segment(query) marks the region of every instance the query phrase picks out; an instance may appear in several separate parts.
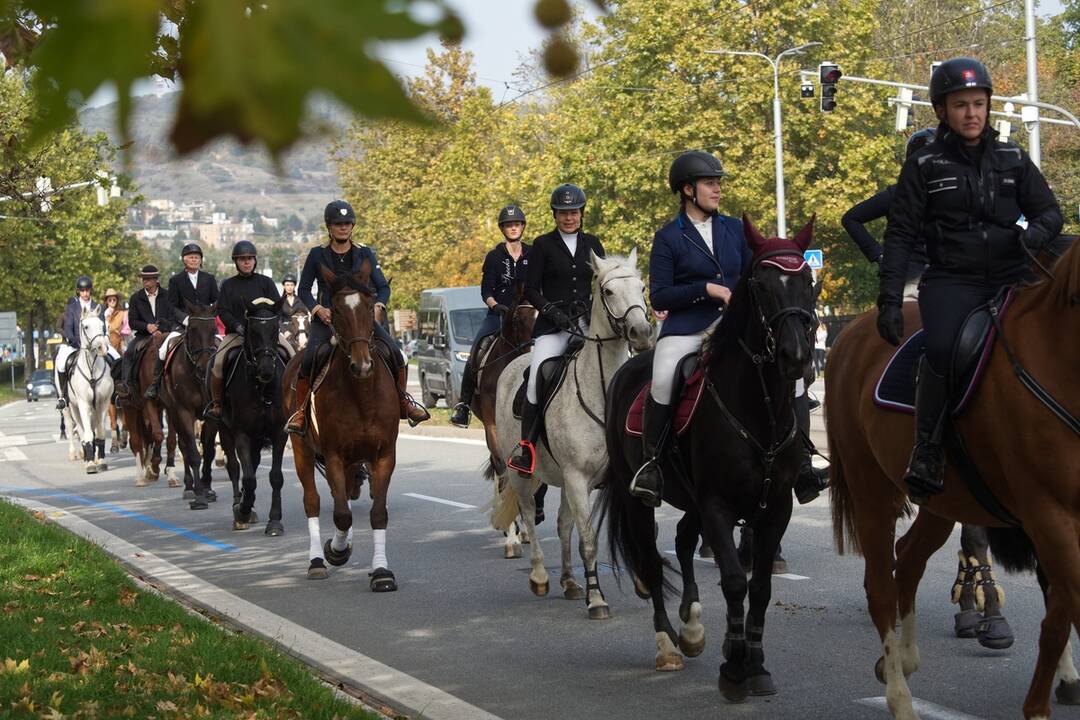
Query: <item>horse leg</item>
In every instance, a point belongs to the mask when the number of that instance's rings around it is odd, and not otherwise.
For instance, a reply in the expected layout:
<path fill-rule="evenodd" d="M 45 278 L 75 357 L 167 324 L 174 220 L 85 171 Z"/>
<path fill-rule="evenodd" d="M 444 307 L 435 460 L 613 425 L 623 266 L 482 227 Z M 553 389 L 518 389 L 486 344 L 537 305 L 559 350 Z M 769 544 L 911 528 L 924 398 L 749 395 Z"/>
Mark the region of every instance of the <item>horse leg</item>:
<path fill-rule="evenodd" d="M 373 539 L 373 553 L 369 586 L 372 592 L 391 592 L 397 590 L 396 580 L 389 567 L 386 552 L 386 531 L 388 524 L 387 497 L 390 480 L 396 464 L 396 456 L 394 446 L 390 445 L 383 454 L 370 463 L 372 505 L 369 516 Z"/>
<path fill-rule="evenodd" d="M 304 439 L 293 437 L 292 444 L 295 468 L 303 490 L 303 503 L 309 531 L 309 566 L 307 572 L 308 579 L 326 579 L 328 574 L 323 555 L 321 535 L 319 523 L 320 501 L 315 482 L 314 452 L 305 444 Z M 227 434 L 222 427 L 221 438 L 224 446 Z"/>
<path fill-rule="evenodd" d="M 255 471 L 252 465 L 252 444 L 248 435 L 239 432 L 235 438 L 235 448 L 241 468 L 242 484 L 242 489 L 239 495 L 234 494 L 232 510 L 234 518 L 233 530 L 245 530 L 250 527 L 251 517 L 251 512 L 254 502 L 254 475 Z"/>
<path fill-rule="evenodd" d="M 95 455 L 95 439 L 93 429 L 94 424 L 90 406 L 90 399 L 78 397 L 80 391 L 76 391 L 71 394 L 76 397 L 74 413 L 75 425 L 78 429 L 78 433 L 82 448 L 82 456 L 87 474 L 95 474 L 98 469 L 94 461 Z M 81 389 L 92 393 L 92 389 L 87 385 Z"/>
<path fill-rule="evenodd" d="M 249 513 L 250 522 L 259 522 L 258 516 L 254 508 L 257 486 L 257 474 L 259 466 L 261 462 L 261 442 L 253 442 L 249 437 L 250 451 L 250 476 L 244 478 L 243 485 L 243 505 L 245 510 Z"/>
<path fill-rule="evenodd" d="M 264 534 L 276 537 L 284 534 L 284 527 L 282 521 L 281 492 L 284 484 L 284 477 L 282 471 L 282 459 L 287 438 L 285 433 L 281 432 L 274 439 L 272 454 L 272 465 L 269 475 L 269 480 L 272 491 L 272 499 L 269 517 Z"/>
<path fill-rule="evenodd" d="M 594 529 L 589 516 L 588 478 L 575 469 L 567 467 L 564 473 L 561 495 L 567 503 L 574 517 L 579 536 L 579 552 L 583 562 L 586 585 L 586 602 L 590 619 L 597 620 L 611 619 L 611 611 L 600 587 L 597 569 L 597 547 Z"/>
<path fill-rule="evenodd" d="M 1008 622 L 1004 617 L 1001 609 L 1004 604 L 1004 590 L 995 580 L 989 555 L 989 543 L 986 528 L 964 524 L 961 536 L 961 547 L 968 560 L 969 569 L 973 574 L 975 607 L 984 612 L 975 629 L 980 645 L 992 649 L 1005 649 L 1011 647 L 1014 641 L 1014 635 Z"/>
<path fill-rule="evenodd" d="M 748 583 L 749 601 L 747 631 L 747 643 L 748 647 L 747 670 L 748 689 L 751 695 L 760 696 L 776 694 L 777 690 L 774 682 L 764 663 L 763 637 L 766 612 L 771 601 L 773 563 L 790 519 L 791 507 L 791 492 L 785 494 L 783 500 L 755 523 L 755 543 L 752 573 Z"/>
<path fill-rule="evenodd" d="M 205 491 L 210 491 L 212 483 L 212 470 L 215 457 L 216 446 L 215 448 L 216 429 L 213 423 L 209 422 L 203 422 L 200 431 L 200 443 L 202 447 L 202 452 L 201 473 L 199 479 Z"/>
<path fill-rule="evenodd" d="M 743 702 L 748 694 L 746 666 L 748 651 L 745 630 L 745 600 L 748 586 L 746 574 L 741 563 L 733 536 L 735 518 L 721 506 L 717 499 L 709 498 L 711 502 L 702 504 L 700 518 L 708 543 L 712 548 L 721 571 L 721 587 L 727 607 L 727 628 L 722 650 L 725 660 L 720 667 L 718 686 L 724 698 L 730 702 Z"/>
<path fill-rule="evenodd" d="M 218 431 L 218 437 L 221 443 L 226 469 L 233 491 L 233 505 L 239 503 L 241 497 L 240 482 L 241 467 L 237 457 L 236 438 L 231 429 L 222 425 Z"/>
<path fill-rule="evenodd" d="M 104 471 L 108 469 L 108 465 L 105 458 L 106 426 L 108 418 L 108 397 L 96 399 L 95 410 L 93 416 L 93 430 L 95 450 L 95 463 L 99 471 Z"/>
<path fill-rule="evenodd" d="M 345 466 L 340 456 L 336 454 L 328 454 L 326 461 L 326 478 L 329 485 L 333 502 L 333 519 L 335 530 L 333 537 L 324 544 L 323 551 L 327 561 L 336 566 L 344 565 L 352 554 L 352 513 L 346 489 Z M 238 443 L 238 454 L 243 454 Z"/>
<path fill-rule="evenodd" d="M 112 435 L 110 448 L 110 452 L 115 453 L 119 452 L 120 448 L 119 441 L 119 427 L 117 419 L 118 414 L 115 406 L 110 402 L 108 406 L 108 420 Z"/>
<path fill-rule="evenodd" d="M 1060 679 L 1054 694 L 1060 705 L 1080 705 L 1080 677 L 1073 662 L 1071 648 L 1071 641 L 1067 640 L 1056 670 L 1055 677 Z M 1048 582 L 1040 566 L 1036 566 L 1036 574 L 1049 616 Z M 1066 624 L 1066 629 L 1067 637 L 1071 637 L 1071 629 Z"/>
<path fill-rule="evenodd" d="M 586 598 L 585 590 L 575 581 L 573 570 L 572 555 L 572 538 L 575 518 L 567 499 L 568 494 L 565 489 L 560 492 L 560 504 L 557 521 L 557 533 L 560 541 L 561 559 L 561 571 L 560 584 L 563 590 L 564 598 L 571 600 L 581 600 Z"/>
<path fill-rule="evenodd" d="M 919 669 L 920 656 L 915 637 L 915 601 L 918 587 L 930 557 L 947 542 L 955 523 L 929 512 L 919 512 L 913 524 L 895 544 L 896 558 L 894 575 L 898 596 L 898 608 L 901 621 L 901 633 L 899 648 L 902 673 L 907 677 Z"/>
<path fill-rule="evenodd" d="M 701 530 L 700 520 L 696 513 L 687 512 L 677 525 L 675 546 L 683 582 L 682 597 L 679 610 L 680 619 L 683 624 L 680 630 L 678 641 L 680 649 L 688 657 L 697 657 L 703 652 L 705 645 L 705 630 L 700 620 L 702 612 L 695 576 L 694 553 Z M 703 543 L 703 547 L 708 547 L 708 543 Z"/>
<path fill-rule="evenodd" d="M 544 555 L 539 541 L 536 537 L 535 524 L 535 500 L 533 496 L 532 483 L 530 479 L 521 478 L 516 472 L 508 472 L 504 469 L 503 477 L 505 482 L 509 482 L 517 498 L 520 521 L 525 522 L 526 532 L 533 540 L 530 551 L 531 569 L 528 580 L 530 590 L 537 596 L 546 596 L 549 591 L 549 577 L 544 564 Z"/>

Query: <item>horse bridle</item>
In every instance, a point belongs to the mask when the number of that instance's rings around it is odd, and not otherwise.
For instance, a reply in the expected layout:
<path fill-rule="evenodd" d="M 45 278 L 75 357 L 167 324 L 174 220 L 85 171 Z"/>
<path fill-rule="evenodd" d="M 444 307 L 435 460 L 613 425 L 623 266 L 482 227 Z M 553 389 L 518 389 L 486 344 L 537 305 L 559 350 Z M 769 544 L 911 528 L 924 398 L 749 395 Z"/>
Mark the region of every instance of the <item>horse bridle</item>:
<path fill-rule="evenodd" d="M 637 309 L 641 310 L 645 318 L 649 318 L 644 303 L 637 303 L 630 305 L 622 315 L 616 315 L 611 309 L 608 303 L 604 292 L 608 284 L 617 280 L 632 279 L 633 274 L 604 279 L 598 286 L 600 300 L 610 325 L 615 334 L 607 337 L 586 335 L 575 328 L 568 330 L 569 334 L 574 335 L 586 341 L 595 343 L 599 346 L 606 342 L 622 340 L 629 341 L 629 325 L 628 318 L 630 313 Z M 571 315 L 571 320 L 576 320 L 586 313 L 587 307 L 579 313 Z"/>
<path fill-rule="evenodd" d="M 372 329 L 367 337 L 355 337 L 346 339 L 342 337 L 333 321 L 334 308 L 331 306 L 331 321 L 330 326 L 336 346 L 349 355 L 352 345 L 359 342 L 368 344 L 370 352 L 370 346 L 374 339 L 375 325 L 373 318 Z M 356 289 L 351 289 L 350 292 L 364 293 L 363 291 Z"/>
<path fill-rule="evenodd" d="M 265 356 L 270 355 L 277 363 L 281 360 L 277 354 L 276 347 L 276 343 L 260 348 L 254 348 L 251 341 L 252 333 L 245 333 L 244 346 L 244 357 L 250 368 L 256 368 L 260 359 Z M 278 316 L 263 317 L 253 316 L 246 313 L 245 317 L 246 323 L 257 322 L 279 322 Z M 260 383 L 256 373 L 254 377 L 256 383 Z"/>
<path fill-rule="evenodd" d="M 196 378 L 203 381 L 205 374 L 205 368 L 201 368 L 198 362 L 198 358 L 204 354 L 211 355 L 217 350 L 216 346 L 203 347 L 192 349 L 188 340 L 188 335 L 185 329 L 183 346 L 184 347 L 185 357 L 195 370 Z M 200 316 L 188 315 L 189 326 L 192 321 L 215 322 L 214 316 Z"/>
<path fill-rule="evenodd" d="M 775 362 L 776 338 L 782 331 L 785 323 L 792 318 L 801 320 L 805 327 L 805 335 L 808 342 L 811 334 L 816 328 L 819 322 L 816 313 L 797 306 L 782 307 L 766 318 L 764 307 L 760 297 L 758 288 L 761 281 L 756 277 L 757 270 L 763 261 L 773 257 L 794 255 L 790 250 L 776 250 L 765 254 L 754 260 L 748 283 L 752 300 L 760 321 L 765 337 L 764 349 L 759 353 L 754 353 L 740 338 L 740 344 L 757 365 L 762 362 L 771 363 Z"/>

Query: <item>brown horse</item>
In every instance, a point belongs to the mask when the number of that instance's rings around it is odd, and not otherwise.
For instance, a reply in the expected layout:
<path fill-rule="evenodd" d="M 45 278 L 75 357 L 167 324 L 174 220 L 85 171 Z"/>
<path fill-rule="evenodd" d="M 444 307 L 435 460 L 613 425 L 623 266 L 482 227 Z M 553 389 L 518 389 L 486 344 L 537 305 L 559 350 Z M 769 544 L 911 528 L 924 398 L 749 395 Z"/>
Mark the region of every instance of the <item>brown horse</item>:
<path fill-rule="evenodd" d="M 189 507 L 193 510 L 205 509 L 217 497 L 210 485 L 216 423 L 203 422 L 198 443 L 195 434 L 195 424 L 207 402 L 205 395 L 205 380 L 210 360 L 217 347 L 215 309 L 214 305 L 200 306 L 185 300 L 188 317 L 187 329 L 171 349 L 172 356 L 162 374 L 159 401 L 167 415 L 170 429 L 175 429 L 185 466 L 185 496 L 191 500 Z M 200 441 L 204 451 L 202 456 L 199 450 Z"/>
<path fill-rule="evenodd" d="M 521 283 L 516 287 L 514 303 L 503 317 L 500 331 L 484 358 L 475 358 L 480 364 L 477 369 L 477 389 L 473 396 L 470 408 L 475 416 L 483 422 L 490 461 L 485 477 L 494 483 L 496 477 L 502 477 L 506 465 L 497 444 L 495 403 L 499 376 L 508 364 L 531 348 L 531 331 L 537 315 L 536 309 L 523 299 L 525 287 Z M 523 553 L 522 542 L 528 542 L 528 537 L 520 534 L 524 530 L 515 523 L 505 533 L 504 558 L 520 558 Z M 503 488 L 496 482 L 494 486 L 496 503 Z M 540 503 L 547 486 L 542 485 L 537 492 Z"/>
<path fill-rule="evenodd" d="M 914 617 L 916 588 L 930 556 L 946 542 L 956 522 L 989 527 L 991 547 L 1000 564 L 1008 568 L 1033 568 L 1037 557 L 1041 584 L 1049 583 L 1035 674 L 1023 707 L 1025 719 L 1050 717 L 1049 695 L 1058 661 L 1075 681 L 1067 646 L 1071 627 L 1080 623 L 1080 501 L 1076 481 L 1080 474 L 1080 443 L 1074 417 L 1079 414 L 1080 358 L 1080 244 L 1075 243 L 1054 265 L 1053 278 L 1017 289 L 999 340 L 989 359 L 979 388 L 964 412 L 953 421 L 980 476 L 1001 505 L 1019 521 L 1023 529 L 1008 528 L 974 499 L 951 459 L 943 492 L 923 505 L 909 531 L 895 544 L 895 574 L 893 541 L 897 517 L 909 510 L 901 480 L 914 435 L 911 416 L 881 410 L 873 404 L 875 383 L 894 350 L 876 336 L 874 313 L 863 314 L 843 331 L 833 347 L 826 370 L 826 415 L 830 454 L 834 535 L 841 554 L 847 545 L 865 557 L 865 587 L 871 616 L 884 647 L 876 668 L 879 679 L 886 683 L 887 705 L 896 718 L 916 718 L 906 678 L 919 667 Z M 1019 366 L 1065 408 L 1059 415 L 1018 380 Z M 915 303 L 905 304 L 905 328 L 920 326 Z M 1058 697 L 1074 701 L 1078 682 L 1058 687 Z M 902 623 L 899 639 L 893 629 L 898 611 Z"/>
<path fill-rule="evenodd" d="M 352 509 L 349 501 L 360 496 L 356 470 L 366 461 L 371 477 L 369 489 L 372 500 L 370 515 L 374 546 L 370 584 L 372 592 L 396 591 L 396 581 L 386 559 L 385 547 L 388 516 L 386 502 L 391 476 L 395 468 L 400 406 L 396 380 L 386 361 L 373 349 L 375 292 L 370 287 L 371 264 L 366 260 L 357 273 L 336 277 L 329 269 L 321 268 L 323 281 L 331 288 L 332 337 L 326 368 L 314 372 L 305 434 L 291 436 L 296 471 L 303 487 L 303 499 L 311 543 L 308 577 L 315 580 L 328 577 L 324 560 L 337 567 L 346 564 L 352 552 Z M 323 545 L 319 525 L 320 500 L 313 475 L 317 465 L 324 472 L 333 500 L 334 537 Z M 283 385 L 293 389 L 302 357 L 297 354 L 287 366 Z M 295 392 L 285 392 L 285 417 L 295 412 Z"/>
<path fill-rule="evenodd" d="M 131 450 L 136 460 L 136 486 L 141 487 L 157 481 L 160 475 L 161 449 L 164 438 L 162 427 L 162 407 L 157 401 L 143 398 L 143 391 L 153 380 L 156 355 L 166 336 L 161 332 L 147 340 L 135 371 L 134 386 L 130 388 L 127 396 L 122 399 L 120 408 L 125 428 L 128 432 Z M 178 480 L 176 484 L 170 477 L 170 487 L 179 485 Z"/>

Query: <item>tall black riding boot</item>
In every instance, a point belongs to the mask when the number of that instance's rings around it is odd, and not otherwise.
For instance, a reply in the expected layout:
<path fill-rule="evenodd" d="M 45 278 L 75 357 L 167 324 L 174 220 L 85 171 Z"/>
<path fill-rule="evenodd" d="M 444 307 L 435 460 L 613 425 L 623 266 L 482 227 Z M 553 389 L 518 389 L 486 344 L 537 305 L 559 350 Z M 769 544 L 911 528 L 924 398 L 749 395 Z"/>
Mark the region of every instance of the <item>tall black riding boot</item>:
<path fill-rule="evenodd" d="M 538 405 L 526 401 L 522 410 L 521 429 L 521 439 L 518 452 L 508 460 L 508 465 L 524 477 L 531 477 L 535 467 L 535 443 L 539 436 L 541 427 L 541 419 Z"/>
<path fill-rule="evenodd" d="M 68 406 L 68 387 L 69 379 L 67 373 L 63 371 L 58 371 L 57 376 L 60 384 L 60 388 L 58 388 L 58 399 L 56 407 L 57 410 L 62 410 Z"/>
<path fill-rule="evenodd" d="M 671 406 L 657 403 L 650 394 L 645 400 L 642 441 L 644 462 L 633 477 L 629 489 L 630 493 L 649 506 L 655 508 L 661 506 L 663 486 L 663 479 L 660 465 L 668 432 L 672 410 Z"/>
<path fill-rule="evenodd" d="M 535 512 L 534 521 L 537 526 L 545 520 L 545 511 L 544 504 L 548 488 L 547 484 L 541 483 L 534 494 Z"/>
<path fill-rule="evenodd" d="M 806 504 L 817 498 L 822 491 L 828 487 L 828 469 L 816 469 L 812 464 L 810 449 L 807 443 L 810 432 L 810 418 L 809 397 L 808 392 L 795 398 L 794 405 L 796 419 L 799 429 L 799 435 L 795 440 L 799 445 L 801 454 L 799 471 L 794 484 L 795 496 L 800 504 Z"/>
<path fill-rule="evenodd" d="M 154 375 L 151 383 L 144 393 L 144 398 L 149 399 L 154 399 L 158 396 L 165 362 L 159 358 L 155 362 Z"/>
<path fill-rule="evenodd" d="M 904 477 L 909 490 L 909 499 L 919 505 L 931 495 L 944 491 L 943 481 L 945 461 L 941 441 L 947 407 L 947 389 L 946 378 L 932 370 L 928 361 L 923 357 L 920 362 L 916 393 L 915 421 L 916 425 L 916 440 Z"/>

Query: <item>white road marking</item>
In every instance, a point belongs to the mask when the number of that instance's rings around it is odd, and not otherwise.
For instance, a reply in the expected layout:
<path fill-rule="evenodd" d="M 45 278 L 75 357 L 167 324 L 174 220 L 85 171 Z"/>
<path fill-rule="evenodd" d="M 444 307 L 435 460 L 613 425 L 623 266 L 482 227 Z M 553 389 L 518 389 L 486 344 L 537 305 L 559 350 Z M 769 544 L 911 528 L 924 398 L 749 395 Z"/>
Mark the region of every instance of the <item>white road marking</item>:
<path fill-rule="evenodd" d="M 29 459 L 22 451 L 16 448 L 8 448 L 3 450 L 3 456 L 2 461 L 25 461 Z"/>
<path fill-rule="evenodd" d="M 486 442 L 482 440 L 463 438 L 452 438 L 411 434 L 403 433 L 399 433 L 398 438 L 402 439 L 449 443 L 454 444 L 460 444 L 486 447 Z"/>
<path fill-rule="evenodd" d="M 788 573 L 782 573 L 778 574 L 773 574 L 773 578 L 781 578 L 791 580 L 806 580 L 810 579 L 809 577 L 796 574 Z"/>
<path fill-rule="evenodd" d="M 958 711 L 917 698 L 913 698 L 914 709 L 919 716 L 925 720 L 983 720 L 982 717 Z M 856 703 L 880 709 L 888 714 L 889 712 L 885 697 L 871 697 L 855 700 Z"/>
<path fill-rule="evenodd" d="M 25 435 L 6 436 L 0 433 L 0 448 L 3 448 L 28 445 Z"/>
<path fill-rule="evenodd" d="M 404 496 L 410 497 L 450 506 L 462 509 L 476 509 L 477 506 L 472 505 L 416 493 L 403 493 Z"/>

